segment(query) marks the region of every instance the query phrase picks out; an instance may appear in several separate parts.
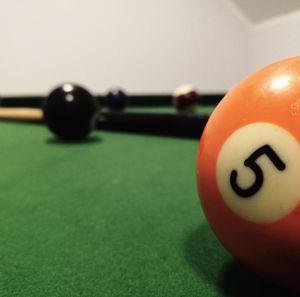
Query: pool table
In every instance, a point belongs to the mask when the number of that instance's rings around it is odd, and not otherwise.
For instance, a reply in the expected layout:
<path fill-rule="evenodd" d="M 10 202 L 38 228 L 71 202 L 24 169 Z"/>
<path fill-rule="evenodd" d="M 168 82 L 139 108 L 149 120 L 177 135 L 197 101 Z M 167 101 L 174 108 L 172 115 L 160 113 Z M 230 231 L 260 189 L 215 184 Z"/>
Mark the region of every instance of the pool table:
<path fill-rule="evenodd" d="M 235 261 L 224 249 L 213 234 L 201 209 L 195 183 L 195 160 L 199 139 L 98 130 L 94 131 L 86 141 L 79 143 L 67 143 L 57 140 L 43 125 L 24 122 L 2 121 L 0 131 L 1 139 L 0 202 L 0 296 L 73 296 L 148 296 L 174 297 L 182 296 L 283 296 L 286 292 L 262 280 Z M 170 106 L 136 106 L 135 112 L 174 112 Z M 213 104 L 205 107 L 199 106 L 198 112 L 210 113 L 214 108 Z"/>

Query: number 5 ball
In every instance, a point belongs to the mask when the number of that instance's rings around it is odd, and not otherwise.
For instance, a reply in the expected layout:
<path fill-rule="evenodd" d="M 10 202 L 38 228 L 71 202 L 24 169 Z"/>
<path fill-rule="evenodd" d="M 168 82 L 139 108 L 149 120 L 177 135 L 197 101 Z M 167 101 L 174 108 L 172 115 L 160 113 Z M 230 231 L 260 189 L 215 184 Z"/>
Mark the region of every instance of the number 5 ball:
<path fill-rule="evenodd" d="M 267 66 L 244 79 L 224 97 L 211 116 L 201 138 L 197 159 L 197 182 L 200 200 L 209 223 L 219 239 L 232 254 L 251 269 L 262 276 L 282 285 L 299 290 L 300 260 L 300 57 L 296 57 Z"/>

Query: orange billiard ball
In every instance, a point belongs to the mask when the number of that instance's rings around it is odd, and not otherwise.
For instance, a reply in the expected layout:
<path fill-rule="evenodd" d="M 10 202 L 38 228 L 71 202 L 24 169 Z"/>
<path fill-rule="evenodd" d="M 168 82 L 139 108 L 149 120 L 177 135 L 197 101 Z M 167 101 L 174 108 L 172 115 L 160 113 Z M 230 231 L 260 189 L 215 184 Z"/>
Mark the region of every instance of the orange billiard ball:
<path fill-rule="evenodd" d="M 215 233 L 226 249 L 252 270 L 262 276 L 280 284 L 300 290 L 299 278 L 300 274 L 300 56 L 272 64 L 254 73 L 243 80 L 224 97 L 211 116 L 202 135 L 197 156 L 197 182 L 200 200 L 208 221 Z"/>

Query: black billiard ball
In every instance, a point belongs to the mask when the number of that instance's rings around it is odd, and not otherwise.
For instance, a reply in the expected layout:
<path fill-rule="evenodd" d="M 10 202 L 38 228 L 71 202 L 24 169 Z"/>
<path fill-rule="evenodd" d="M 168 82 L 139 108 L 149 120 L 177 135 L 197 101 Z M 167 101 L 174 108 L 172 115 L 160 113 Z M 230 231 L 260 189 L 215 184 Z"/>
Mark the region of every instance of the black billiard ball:
<path fill-rule="evenodd" d="M 124 90 L 123 90 L 119 88 L 111 88 L 106 95 L 106 104 L 108 108 L 112 111 L 122 111 L 125 109 L 127 101 L 127 96 Z"/>
<path fill-rule="evenodd" d="M 58 137 L 65 140 L 74 141 L 78 141 L 83 139 L 90 133 L 94 126 L 99 109 L 98 103 L 95 97 L 92 95 L 84 88 L 75 84 L 67 83 L 59 86 L 52 90 L 46 99 L 43 108 L 44 120 L 50 130 Z"/>
<path fill-rule="evenodd" d="M 192 85 L 182 85 L 174 90 L 173 95 L 173 104 L 178 112 L 183 113 L 195 113 L 198 102 L 199 95 L 197 89 Z"/>

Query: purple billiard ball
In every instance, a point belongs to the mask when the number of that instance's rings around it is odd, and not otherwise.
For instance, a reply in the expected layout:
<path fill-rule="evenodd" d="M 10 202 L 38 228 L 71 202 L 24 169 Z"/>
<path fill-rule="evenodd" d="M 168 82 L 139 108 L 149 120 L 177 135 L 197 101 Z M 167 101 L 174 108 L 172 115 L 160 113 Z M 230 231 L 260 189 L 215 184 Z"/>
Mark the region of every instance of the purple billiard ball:
<path fill-rule="evenodd" d="M 124 90 L 123 90 L 119 88 L 113 88 L 109 90 L 106 96 L 106 104 L 108 108 L 112 111 L 122 111 L 125 109 L 127 101 L 127 96 Z"/>

